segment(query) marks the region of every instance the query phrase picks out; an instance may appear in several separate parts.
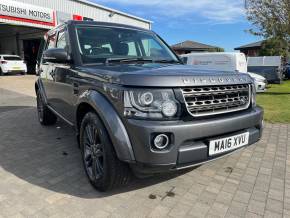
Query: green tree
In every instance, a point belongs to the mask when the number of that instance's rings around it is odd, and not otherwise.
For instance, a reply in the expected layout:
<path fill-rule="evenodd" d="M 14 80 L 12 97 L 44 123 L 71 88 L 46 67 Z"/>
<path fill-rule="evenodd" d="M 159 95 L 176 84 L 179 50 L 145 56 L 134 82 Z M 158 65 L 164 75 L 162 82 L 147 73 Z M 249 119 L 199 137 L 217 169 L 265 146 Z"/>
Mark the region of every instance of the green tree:
<path fill-rule="evenodd" d="M 280 55 L 285 57 L 289 56 L 287 54 L 287 52 L 285 49 L 287 46 L 287 42 L 285 45 L 285 41 L 275 38 L 270 38 L 266 40 L 262 43 L 261 49 L 259 53 L 260 56 L 280 56 Z"/>
<path fill-rule="evenodd" d="M 289 56 L 290 46 L 290 0 L 245 0 L 245 5 L 247 13 L 247 19 L 252 23 L 254 28 L 250 29 L 249 32 L 255 35 L 262 36 L 267 39 L 264 45 L 265 50 L 275 50 L 282 52 L 279 54 Z M 276 47 L 274 45 L 283 45 Z"/>
<path fill-rule="evenodd" d="M 216 52 L 224 52 L 225 51 L 224 48 L 218 47 L 216 48 Z"/>

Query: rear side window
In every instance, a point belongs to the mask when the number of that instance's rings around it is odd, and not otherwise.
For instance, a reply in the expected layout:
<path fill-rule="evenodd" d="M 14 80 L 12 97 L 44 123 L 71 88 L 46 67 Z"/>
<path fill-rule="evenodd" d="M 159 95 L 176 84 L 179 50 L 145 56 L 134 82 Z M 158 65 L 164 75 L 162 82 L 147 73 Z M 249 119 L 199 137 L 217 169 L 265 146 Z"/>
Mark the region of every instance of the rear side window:
<path fill-rule="evenodd" d="M 52 35 L 48 37 L 48 39 L 42 41 L 42 45 L 41 43 L 40 49 L 38 53 L 38 59 L 39 63 L 42 62 L 44 63 L 43 59 L 42 61 L 41 61 L 44 50 L 45 51 L 51 48 L 55 48 L 56 40 L 56 35 Z"/>
<path fill-rule="evenodd" d="M 16 56 L 3 56 L 3 59 L 9 61 L 17 61 L 22 60 L 20 57 Z"/>
<path fill-rule="evenodd" d="M 48 39 L 47 49 L 54 48 L 55 46 L 56 37 L 54 34 L 52 37 L 51 35 Z"/>
<path fill-rule="evenodd" d="M 60 48 L 61 48 L 65 49 L 65 48 L 67 44 L 66 45 L 65 33 L 63 30 L 61 33 L 60 31 L 58 35 L 57 46 L 55 47 Z"/>

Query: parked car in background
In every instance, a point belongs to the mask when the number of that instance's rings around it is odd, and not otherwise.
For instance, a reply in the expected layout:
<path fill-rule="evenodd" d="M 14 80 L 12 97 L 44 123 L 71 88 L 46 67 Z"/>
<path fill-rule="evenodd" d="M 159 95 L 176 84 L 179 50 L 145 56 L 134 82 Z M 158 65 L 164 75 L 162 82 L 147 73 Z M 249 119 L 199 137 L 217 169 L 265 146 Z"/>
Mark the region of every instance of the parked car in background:
<path fill-rule="evenodd" d="M 285 77 L 289 79 L 290 79 L 290 61 L 286 64 L 285 69 Z"/>
<path fill-rule="evenodd" d="M 1 55 L 0 53 L 0 76 L 6 74 L 16 74 L 20 73 L 23 75 L 27 73 L 27 67 L 24 61 L 24 60 L 21 59 L 21 57 L 14 55 Z"/>
<path fill-rule="evenodd" d="M 193 53 L 182 55 L 180 56 L 184 63 L 192 66 L 197 69 L 204 70 L 210 70 L 225 71 L 230 72 L 235 71 L 241 73 L 247 73 L 253 78 L 255 83 L 256 92 L 265 92 L 267 80 L 263 77 L 257 74 L 253 73 L 248 73 L 247 70 L 247 62 L 246 57 L 244 53 L 224 52 L 211 52 L 207 53 Z"/>
<path fill-rule="evenodd" d="M 247 62 L 248 68 L 248 72 L 252 72 L 260 75 L 266 78 L 269 84 L 270 83 L 276 83 L 280 84 L 282 82 L 283 78 L 283 74 L 282 57 L 280 56 L 264 56 L 262 57 L 248 57 Z"/>
<path fill-rule="evenodd" d="M 249 72 L 247 73 L 254 79 L 256 90 L 256 92 L 264 92 L 266 91 L 266 87 L 268 82 L 267 82 L 266 78 L 258 74 Z"/>

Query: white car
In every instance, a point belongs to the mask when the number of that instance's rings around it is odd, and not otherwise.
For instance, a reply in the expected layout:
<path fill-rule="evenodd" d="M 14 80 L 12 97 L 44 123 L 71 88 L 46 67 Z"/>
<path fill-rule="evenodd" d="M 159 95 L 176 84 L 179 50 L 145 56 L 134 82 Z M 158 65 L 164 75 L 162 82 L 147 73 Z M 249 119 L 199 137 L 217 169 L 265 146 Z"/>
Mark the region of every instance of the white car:
<path fill-rule="evenodd" d="M 0 75 L 1 75 L 12 73 L 14 74 L 18 73 L 25 74 L 27 73 L 27 66 L 23 60 L 18 56 L 14 55 L 1 55 L 0 53 Z"/>
<path fill-rule="evenodd" d="M 254 80 L 256 88 L 256 92 L 265 92 L 266 90 L 267 81 L 265 77 L 262 76 L 255 73 L 249 72 L 248 73 Z"/>

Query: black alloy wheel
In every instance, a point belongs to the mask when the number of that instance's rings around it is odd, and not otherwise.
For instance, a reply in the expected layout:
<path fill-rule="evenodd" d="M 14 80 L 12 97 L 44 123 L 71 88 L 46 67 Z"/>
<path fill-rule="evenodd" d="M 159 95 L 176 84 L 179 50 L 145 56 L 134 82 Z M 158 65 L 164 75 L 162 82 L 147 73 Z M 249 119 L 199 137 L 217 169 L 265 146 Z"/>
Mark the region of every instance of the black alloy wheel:
<path fill-rule="evenodd" d="M 106 128 L 103 123 L 95 112 L 88 112 L 82 120 L 80 128 L 80 145 L 82 154 L 82 158 L 85 171 L 90 182 L 97 190 L 102 191 L 107 191 L 117 187 L 128 183 L 131 177 L 131 173 L 127 164 L 119 160 L 117 156 L 114 148 Z"/>
<path fill-rule="evenodd" d="M 84 135 L 84 160 L 86 171 L 91 181 L 92 180 L 96 179 L 97 180 L 102 178 L 104 174 L 104 160 L 103 145 L 100 139 L 99 132 L 96 128 L 96 126 L 90 123 L 88 123 L 85 128 Z"/>

